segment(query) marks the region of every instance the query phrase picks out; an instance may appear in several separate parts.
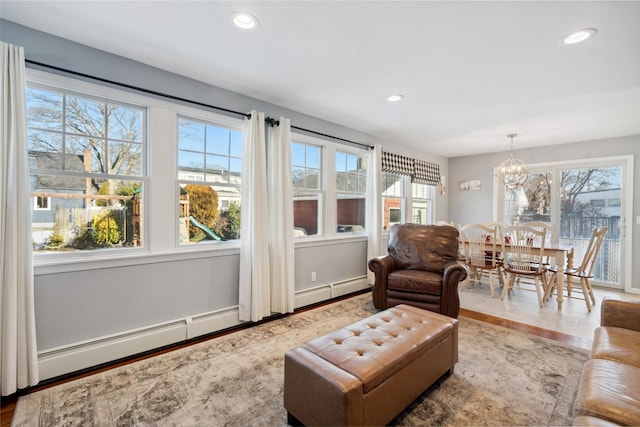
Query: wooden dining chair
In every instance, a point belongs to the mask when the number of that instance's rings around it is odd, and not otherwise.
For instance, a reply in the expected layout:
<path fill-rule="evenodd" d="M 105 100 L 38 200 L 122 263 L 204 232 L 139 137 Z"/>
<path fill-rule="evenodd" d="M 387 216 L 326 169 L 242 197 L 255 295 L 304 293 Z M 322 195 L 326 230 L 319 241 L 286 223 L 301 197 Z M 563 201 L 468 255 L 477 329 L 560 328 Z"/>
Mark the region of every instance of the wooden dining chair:
<path fill-rule="evenodd" d="M 519 225 L 506 227 L 502 229 L 503 239 L 502 243 L 504 256 L 503 268 L 508 277 L 501 296 L 501 300 L 515 289 L 525 289 L 529 282 L 517 280 L 521 277 L 533 279 L 533 285 L 537 294 L 539 306 L 543 307 L 544 299 L 548 285 L 546 273 L 544 266 L 544 248 L 546 236 L 545 232 L 528 226 Z"/>
<path fill-rule="evenodd" d="M 580 282 L 580 291 L 583 297 L 577 299 L 584 299 L 588 311 L 591 311 L 592 306 L 596 304 L 596 299 L 590 281 L 593 277 L 593 271 L 596 261 L 598 255 L 608 228 L 607 226 L 598 229 L 594 229 L 586 249 L 580 265 L 575 268 L 565 268 L 564 274 L 567 276 L 566 285 L 567 298 L 575 298 L 572 294 L 574 290 L 573 288 L 572 279 L 577 278 Z M 557 288 L 557 269 L 551 269 L 551 276 L 549 280 L 549 285 L 545 293 L 545 300 L 548 300 Z"/>
<path fill-rule="evenodd" d="M 460 226 L 459 230 L 464 256 L 464 261 L 469 270 L 469 282 L 481 283 L 484 272 L 488 274 L 491 296 L 495 298 L 495 288 L 494 277 L 498 277 L 499 282 L 502 287 L 504 282 L 501 269 L 501 262 L 499 258 L 500 243 L 498 239 L 497 227 L 489 227 L 483 224 L 477 223 L 473 223 Z"/>

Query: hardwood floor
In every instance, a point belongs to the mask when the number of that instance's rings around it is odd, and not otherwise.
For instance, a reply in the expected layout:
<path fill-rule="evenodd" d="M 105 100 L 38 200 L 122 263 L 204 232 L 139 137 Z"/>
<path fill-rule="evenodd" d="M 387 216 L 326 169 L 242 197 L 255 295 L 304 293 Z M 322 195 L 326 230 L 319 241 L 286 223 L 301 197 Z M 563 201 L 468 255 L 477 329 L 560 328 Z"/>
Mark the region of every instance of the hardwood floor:
<path fill-rule="evenodd" d="M 462 288 L 459 293 L 461 301 L 461 316 L 497 325 L 554 340 L 586 350 L 590 350 L 594 328 L 599 327 L 600 315 L 600 301 L 603 296 L 640 300 L 640 294 L 625 294 L 617 291 L 602 289 L 595 289 L 598 304 L 588 313 L 584 301 L 573 299 L 565 300 L 562 310 L 558 310 L 555 299 L 547 302 L 543 308 L 539 307 L 535 293 L 524 291 L 517 291 L 503 301 L 499 297 L 491 298 L 488 285 L 480 284 Z M 28 393 L 34 392 L 141 360 L 221 336 L 234 331 L 226 331 L 123 360 L 94 369 L 53 380 L 29 389 Z M 0 427 L 10 427 L 18 396 L 13 395 L 2 399 L 0 415 Z M 319 305 L 298 309 L 296 313 L 306 311 Z"/>

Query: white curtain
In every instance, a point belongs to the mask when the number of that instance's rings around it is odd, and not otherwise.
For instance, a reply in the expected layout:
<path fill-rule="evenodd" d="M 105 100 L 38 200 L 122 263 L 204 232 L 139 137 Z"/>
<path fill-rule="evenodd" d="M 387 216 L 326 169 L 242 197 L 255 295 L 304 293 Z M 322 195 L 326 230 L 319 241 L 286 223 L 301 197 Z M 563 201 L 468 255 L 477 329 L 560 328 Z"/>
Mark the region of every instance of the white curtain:
<path fill-rule="evenodd" d="M 266 167 L 265 130 L 264 112 L 251 111 L 251 119 L 245 119 L 243 130 L 242 200 L 241 205 L 240 263 L 239 286 L 239 319 L 245 321 L 258 321 L 271 314 L 270 299 L 270 283 L 268 241 L 269 228 L 268 223 L 267 178 Z"/>
<path fill-rule="evenodd" d="M 382 235 L 382 200 L 381 187 L 382 175 L 381 168 L 382 162 L 381 158 L 382 148 L 380 145 L 376 145 L 369 153 L 367 172 L 367 182 L 368 198 L 370 206 L 367 207 L 367 216 L 366 221 L 368 233 L 367 261 L 372 258 L 383 254 Z M 369 284 L 373 284 L 375 280 L 375 275 L 367 267 L 367 275 Z"/>
<path fill-rule="evenodd" d="M 294 247 L 293 238 L 293 188 L 291 174 L 291 141 L 290 120 L 280 117 L 278 126 L 268 128 L 267 157 L 269 208 L 269 245 L 271 284 L 271 308 L 272 312 L 282 313 L 293 312 L 295 307 Z"/>
<path fill-rule="evenodd" d="M 0 41 L 0 66 L 2 75 L 0 85 L 1 115 L 0 188 L 0 368 L 1 392 L 3 396 L 15 393 L 19 389 L 38 384 L 39 380 L 34 305 L 34 286 L 30 221 L 31 215 L 26 130 L 26 87 L 24 49 Z"/>

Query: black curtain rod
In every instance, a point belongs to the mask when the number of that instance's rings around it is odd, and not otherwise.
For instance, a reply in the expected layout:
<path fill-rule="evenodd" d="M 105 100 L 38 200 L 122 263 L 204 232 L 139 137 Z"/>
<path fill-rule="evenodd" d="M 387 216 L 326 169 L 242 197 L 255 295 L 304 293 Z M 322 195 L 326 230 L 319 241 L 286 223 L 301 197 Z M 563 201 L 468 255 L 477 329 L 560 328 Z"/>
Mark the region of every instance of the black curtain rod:
<path fill-rule="evenodd" d="M 251 118 L 251 114 L 236 111 L 196 101 L 180 97 L 119 82 L 59 67 L 27 59 L 24 59 L 26 63 L 78 76 L 122 87 L 157 96 L 188 103 L 230 113 L 242 116 L 242 117 Z M 321 136 L 330 138 L 365 147 L 369 149 L 375 148 L 369 145 L 333 136 L 291 125 L 291 128 Z M 267 116 L 265 120 L 268 125 L 273 126 L 279 125 L 279 121 Z"/>
<path fill-rule="evenodd" d="M 171 99 L 173 100 L 185 102 L 205 107 L 238 115 L 249 118 L 252 116 L 246 113 L 236 111 L 216 106 L 171 95 L 143 88 L 94 76 L 47 64 L 27 59 L 24 62 L 34 65 L 59 71 L 66 73 L 91 79 L 114 85 L 119 86 L 149 94 Z"/>

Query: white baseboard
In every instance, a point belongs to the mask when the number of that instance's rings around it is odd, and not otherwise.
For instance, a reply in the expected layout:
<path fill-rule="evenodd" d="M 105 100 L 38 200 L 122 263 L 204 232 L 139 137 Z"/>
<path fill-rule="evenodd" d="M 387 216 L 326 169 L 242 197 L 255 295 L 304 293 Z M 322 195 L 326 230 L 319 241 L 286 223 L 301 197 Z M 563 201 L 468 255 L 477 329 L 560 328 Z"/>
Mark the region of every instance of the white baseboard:
<path fill-rule="evenodd" d="M 296 292 L 296 308 L 302 307 L 327 300 L 333 298 L 345 295 L 372 287 L 368 283 L 367 276 L 362 276 L 338 282 L 325 284 L 312 288 L 301 290 Z"/>
<path fill-rule="evenodd" d="M 87 341 L 40 351 L 38 356 L 40 379 L 44 380 L 99 365 L 144 352 L 184 341 L 193 338 L 239 325 L 238 306 L 151 326 L 129 331 Z"/>
<path fill-rule="evenodd" d="M 155 349 L 240 325 L 238 307 L 234 306 L 220 310 L 189 317 L 94 339 L 40 351 L 38 356 L 40 379 L 45 380 L 117 360 Z M 325 284 L 317 287 L 296 292 L 296 308 L 305 306 L 369 288 L 366 276 L 363 276 L 339 282 Z"/>

